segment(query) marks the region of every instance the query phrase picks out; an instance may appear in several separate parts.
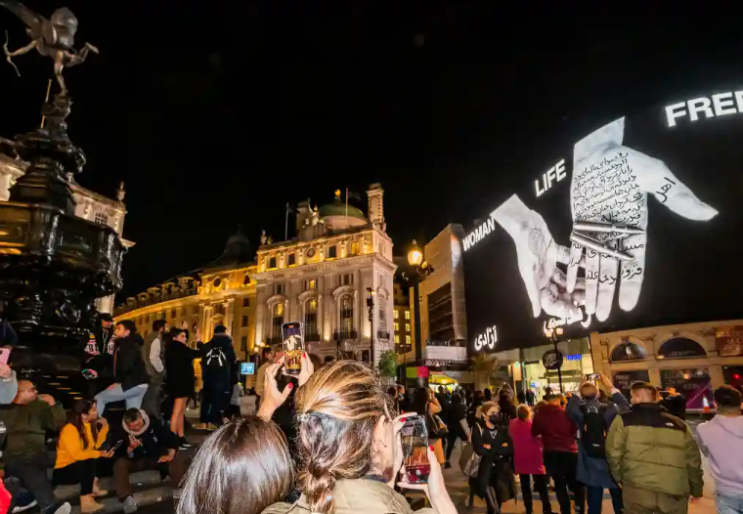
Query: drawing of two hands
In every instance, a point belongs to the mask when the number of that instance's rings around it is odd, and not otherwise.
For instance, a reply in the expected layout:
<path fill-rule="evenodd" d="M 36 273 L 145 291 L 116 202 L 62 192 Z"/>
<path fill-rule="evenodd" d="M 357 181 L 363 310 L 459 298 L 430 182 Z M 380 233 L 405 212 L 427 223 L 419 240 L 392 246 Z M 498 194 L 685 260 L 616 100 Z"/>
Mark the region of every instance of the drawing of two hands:
<path fill-rule="evenodd" d="M 619 261 L 615 258 L 575 243 L 570 250 L 555 242 L 542 216 L 529 209 L 515 194 L 490 215 L 512 236 L 516 246 L 519 269 L 531 303 L 534 317 L 538 317 L 542 311 L 551 316 L 570 319 L 583 319 L 579 307 L 584 305 L 587 316 L 595 314 L 599 321 L 605 321 L 610 315 L 617 281 L 620 281 L 618 299 L 621 310 L 630 311 L 637 305 L 645 272 L 648 215 L 647 196 L 651 194 L 671 211 L 693 221 L 708 221 L 718 214 L 716 210 L 698 199 L 688 187 L 681 182 L 663 162 L 622 145 L 624 133 L 624 118 L 620 118 L 596 131 L 575 145 L 571 190 L 571 206 L 573 222 L 584 221 L 618 225 L 641 229 L 641 234 L 624 235 L 610 232 L 591 234 L 600 243 L 629 255 L 631 259 Z M 557 267 L 558 262 L 567 265 L 567 274 Z M 580 267 L 585 269 L 584 278 L 577 278 Z"/>

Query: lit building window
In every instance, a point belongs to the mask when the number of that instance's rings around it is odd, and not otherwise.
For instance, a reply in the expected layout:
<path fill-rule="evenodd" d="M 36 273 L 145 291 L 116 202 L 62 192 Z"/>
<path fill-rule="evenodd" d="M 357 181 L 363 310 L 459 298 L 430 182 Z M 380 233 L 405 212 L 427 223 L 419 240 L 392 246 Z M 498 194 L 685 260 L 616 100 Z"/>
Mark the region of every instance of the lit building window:
<path fill-rule="evenodd" d="M 353 330 L 353 315 L 354 317 L 353 296 L 346 295 L 341 298 L 340 311 L 340 330 L 342 338 L 351 338 L 351 334 Z"/>
<path fill-rule="evenodd" d="M 284 322 L 284 315 L 285 307 L 283 303 L 278 303 L 273 307 L 272 326 L 272 337 L 277 338 L 281 338 L 281 327 Z"/>
<path fill-rule="evenodd" d="M 397 333 L 399 330 L 399 323 L 395 322 L 394 324 L 394 328 Z"/>
<path fill-rule="evenodd" d="M 398 310 L 394 310 L 393 313 L 393 319 L 397 320 L 399 317 L 399 312 Z"/>
<path fill-rule="evenodd" d="M 410 332 L 411 328 L 410 330 L 410 324 L 408 323 L 406 323 L 405 327 L 405 331 L 408 332 Z"/>
<path fill-rule="evenodd" d="M 316 282 L 315 278 L 310 280 L 305 280 L 304 283 L 304 290 L 306 291 L 315 290 L 316 288 Z"/>
<path fill-rule="evenodd" d="M 411 343 L 411 337 L 410 335 L 406 335 L 406 345 L 410 345 Z"/>
<path fill-rule="evenodd" d="M 410 312 L 411 311 L 407 310 L 405 312 L 405 318 L 406 320 L 410 320 Z"/>
<path fill-rule="evenodd" d="M 317 300 L 313 298 L 308 300 L 305 304 L 305 310 L 304 323 L 305 337 L 310 336 L 314 336 L 318 333 L 317 328 Z"/>
<path fill-rule="evenodd" d="M 351 249 L 350 254 L 353 255 L 358 255 L 359 253 L 359 244 L 357 241 L 353 241 L 351 245 Z"/>
<path fill-rule="evenodd" d="M 105 213 L 101 212 L 97 212 L 94 219 L 95 223 L 102 225 L 108 225 L 108 215 Z"/>
<path fill-rule="evenodd" d="M 395 335 L 395 344 L 400 344 L 400 337 L 399 335 Z"/>

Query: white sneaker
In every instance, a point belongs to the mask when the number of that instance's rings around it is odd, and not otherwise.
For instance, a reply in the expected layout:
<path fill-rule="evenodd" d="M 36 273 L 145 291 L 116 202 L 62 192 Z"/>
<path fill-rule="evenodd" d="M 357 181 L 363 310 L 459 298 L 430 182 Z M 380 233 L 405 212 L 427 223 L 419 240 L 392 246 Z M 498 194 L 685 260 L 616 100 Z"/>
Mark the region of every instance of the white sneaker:
<path fill-rule="evenodd" d="M 123 509 L 125 514 L 131 514 L 137 511 L 138 507 L 133 495 L 129 495 L 125 500 L 124 503 L 124 507 Z"/>
<path fill-rule="evenodd" d="M 59 506 L 54 512 L 53 514 L 70 514 L 71 510 L 71 506 L 69 502 L 65 502 Z"/>
<path fill-rule="evenodd" d="M 25 511 L 37 506 L 38 504 L 37 500 L 34 500 L 29 503 L 25 505 L 19 505 L 13 508 L 12 514 L 18 514 Z"/>

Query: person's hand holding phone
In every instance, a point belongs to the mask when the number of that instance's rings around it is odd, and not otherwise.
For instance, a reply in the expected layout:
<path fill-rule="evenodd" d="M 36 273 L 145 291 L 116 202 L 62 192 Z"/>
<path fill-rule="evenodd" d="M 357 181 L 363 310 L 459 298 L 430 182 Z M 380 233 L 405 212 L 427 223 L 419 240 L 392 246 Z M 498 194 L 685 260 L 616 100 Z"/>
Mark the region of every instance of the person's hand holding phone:
<path fill-rule="evenodd" d="M 283 357 L 278 363 L 268 366 L 265 373 L 264 392 L 259 410 L 257 416 L 266 421 L 270 421 L 274 413 L 286 400 L 289 396 L 294 386 L 291 382 L 280 392 L 276 378 L 276 373 L 283 364 Z"/>
<path fill-rule="evenodd" d="M 11 377 L 12 372 L 10 366 L 4 363 L 0 363 L 0 378 L 5 379 L 7 379 Z"/>
<path fill-rule="evenodd" d="M 111 458 L 114 456 L 116 449 L 114 448 L 112 448 L 106 451 L 101 451 L 100 453 L 100 457 L 103 458 Z"/>
<path fill-rule="evenodd" d="M 301 360 L 301 369 L 298 378 L 299 387 L 300 387 L 307 383 L 307 382 L 314 372 L 314 366 L 309 356 L 305 351 L 303 353 Z"/>
<path fill-rule="evenodd" d="M 397 483 L 399 487 L 404 489 L 424 491 L 435 510 L 440 514 L 457 514 L 457 510 L 448 494 L 445 483 L 442 470 L 439 464 L 432 446 L 429 446 L 427 452 L 428 461 L 430 466 L 430 471 L 427 484 L 412 484 L 407 481 L 404 465 L 400 471 L 403 478 Z"/>
<path fill-rule="evenodd" d="M 133 453 L 135 449 L 141 446 L 142 442 L 138 439 L 131 435 L 129 437 L 129 444 L 128 449 L 127 449 L 129 454 Z"/>

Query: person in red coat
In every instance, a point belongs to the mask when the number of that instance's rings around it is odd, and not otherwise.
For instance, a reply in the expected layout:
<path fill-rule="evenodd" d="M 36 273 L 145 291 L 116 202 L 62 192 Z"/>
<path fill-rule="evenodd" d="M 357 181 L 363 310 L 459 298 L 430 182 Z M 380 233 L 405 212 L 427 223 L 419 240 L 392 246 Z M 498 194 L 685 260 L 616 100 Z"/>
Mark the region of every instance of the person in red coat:
<path fill-rule="evenodd" d="M 562 514 L 571 514 L 571 504 L 568 488 L 573 492 L 575 500 L 575 514 L 585 514 L 585 489 L 577 480 L 578 451 L 577 438 L 577 427 L 567 415 L 562 404 L 563 394 L 549 394 L 546 398 L 547 403 L 536 412 L 532 426 L 532 435 L 536 437 L 541 436 L 544 447 L 544 461 L 547 472 L 554 480 L 556 493 Z"/>
<path fill-rule="evenodd" d="M 532 411 L 527 405 L 520 405 L 517 410 L 517 418 L 510 421 L 509 428 L 509 433 L 513 441 L 514 451 L 514 467 L 515 473 L 519 474 L 524 505 L 527 514 L 533 514 L 533 504 L 531 480 L 533 476 L 535 487 L 541 500 L 544 514 L 552 514 L 551 506 L 548 489 L 548 481 L 543 460 L 543 446 L 541 438 L 532 436 Z"/>

